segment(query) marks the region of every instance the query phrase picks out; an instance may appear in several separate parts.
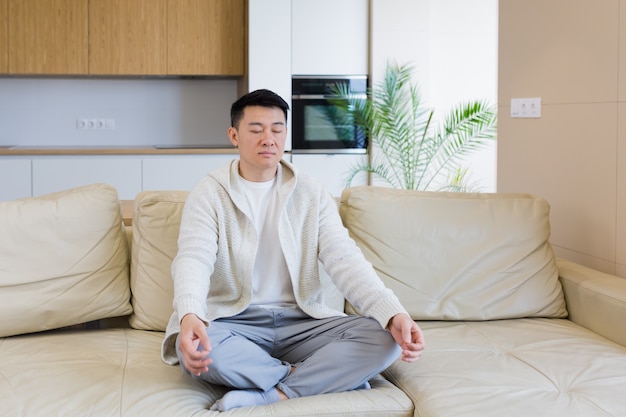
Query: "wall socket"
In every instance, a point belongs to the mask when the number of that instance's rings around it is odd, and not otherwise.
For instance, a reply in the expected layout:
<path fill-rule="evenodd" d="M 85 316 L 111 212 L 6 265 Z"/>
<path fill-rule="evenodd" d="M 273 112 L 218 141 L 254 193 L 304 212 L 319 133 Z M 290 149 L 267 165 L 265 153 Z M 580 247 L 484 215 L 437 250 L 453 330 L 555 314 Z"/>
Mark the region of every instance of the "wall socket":
<path fill-rule="evenodd" d="M 84 118 L 76 120 L 76 128 L 79 130 L 115 130 L 115 119 L 93 118 Z"/>
<path fill-rule="evenodd" d="M 511 99 L 511 118 L 541 118 L 541 97 L 536 97 L 534 98 L 515 98 Z"/>

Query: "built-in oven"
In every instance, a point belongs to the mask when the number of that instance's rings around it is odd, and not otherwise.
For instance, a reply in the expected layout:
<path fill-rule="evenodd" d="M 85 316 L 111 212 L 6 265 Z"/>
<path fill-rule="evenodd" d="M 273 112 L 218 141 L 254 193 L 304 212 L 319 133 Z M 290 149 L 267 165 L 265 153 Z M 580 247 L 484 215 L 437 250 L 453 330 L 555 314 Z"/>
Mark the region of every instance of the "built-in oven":
<path fill-rule="evenodd" d="M 292 81 L 292 153 L 366 153 L 368 142 L 366 135 L 344 112 L 340 112 L 330 99 L 342 99 L 335 92 L 334 86 L 341 84 L 345 87 L 339 90 L 349 92 L 351 98 L 367 100 L 368 76 L 293 76 Z"/>

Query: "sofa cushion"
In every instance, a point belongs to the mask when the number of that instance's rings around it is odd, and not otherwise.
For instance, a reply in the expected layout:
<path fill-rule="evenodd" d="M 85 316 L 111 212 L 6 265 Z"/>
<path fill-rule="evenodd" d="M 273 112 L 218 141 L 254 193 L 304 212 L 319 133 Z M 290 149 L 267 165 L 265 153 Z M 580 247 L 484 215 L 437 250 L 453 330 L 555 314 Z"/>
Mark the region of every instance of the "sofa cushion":
<path fill-rule="evenodd" d="M 52 329 L 104 318 L 125 315 L 131 313 L 129 282 L 129 263 L 128 248 L 123 229 L 117 192 L 113 187 L 105 184 L 93 184 L 47 195 L 0 203 L 0 252 L 3 258 L 0 275 L 0 337 Z"/>
<path fill-rule="evenodd" d="M 345 190 L 341 198 L 340 211 L 345 225 L 388 287 L 392 288 L 415 320 L 482 320 L 527 317 L 564 317 L 567 313 L 554 255 L 550 244 L 549 205 L 544 199 L 525 194 L 424 192 L 365 186 Z"/>
<path fill-rule="evenodd" d="M 27 335 L 0 340 L 0 393 L 1 415 L 15 417 L 85 416 L 98 417 L 124 416 L 131 417 L 214 417 L 222 415 L 232 417 L 333 417 L 347 416 L 362 417 L 413 417 L 413 404 L 405 393 L 380 376 L 376 376 L 370 381 L 372 389 L 297 398 L 265 406 L 237 408 L 225 413 L 210 411 L 209 407 L 227 391 L 225 387 L 209 384 L 201 380 L 184 375 L 179 366 L 165 366 L 159 357 L 163 333 L 128 329 L 107 329 Z"/>
<path fill-rule="evenodd" d="M 416 407 L 415 416 L 444 417 L 454 416 L 511 417 L 544 416 L 611 417 L 626 416 L 626 401 L 623 394 L 626 383 L 626 348 L 610 341 L 567 320 L 559 319 L 530 318 L 496 321 L 468 322 L 420 322 L 428 344 L 419 363 L 413 364 L 397 361 L 384 374 L 392 382 L 410 395 Z"/>
<path fill-rule="evenodd" d="M 137 329 L 164 331 L 173 311 L 173 281 L 171 275 L 171 263 L 177 252 L 177 243 L 181 217 L 184 204 L 188 194 L 188 191 L 143 191 L 136 196 L 133 212 L 133 239 L 131 261 L 131 285 L 133 312 L 130 318 L 130 326 Z"/>

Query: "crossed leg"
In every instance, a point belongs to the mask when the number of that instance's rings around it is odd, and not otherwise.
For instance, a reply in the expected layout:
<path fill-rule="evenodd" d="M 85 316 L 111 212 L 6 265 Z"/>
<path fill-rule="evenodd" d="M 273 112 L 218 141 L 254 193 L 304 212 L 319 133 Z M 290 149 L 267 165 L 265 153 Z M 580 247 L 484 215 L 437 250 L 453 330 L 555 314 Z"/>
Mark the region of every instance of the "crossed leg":
<path fill-rule="evenodd" d="M 368 387 L 367 381 L 386 368 L 400 356 L 400 349 L 389 334 L 375 320 L 359 316 L 335 317 L 324 319 L 312 319 L 297 309 L 290 308 L 270 309 L 252 307 L 238 316 L 213 322 L 207 330 L 212 346 L 211 357 L 213 361 L 208 371 L 198 377 L 212 383 L 234 388 L 211 408 L 222 411 L 238 407 L 267 404 L 284 399 L 333 392 L 338 392 Z"/>

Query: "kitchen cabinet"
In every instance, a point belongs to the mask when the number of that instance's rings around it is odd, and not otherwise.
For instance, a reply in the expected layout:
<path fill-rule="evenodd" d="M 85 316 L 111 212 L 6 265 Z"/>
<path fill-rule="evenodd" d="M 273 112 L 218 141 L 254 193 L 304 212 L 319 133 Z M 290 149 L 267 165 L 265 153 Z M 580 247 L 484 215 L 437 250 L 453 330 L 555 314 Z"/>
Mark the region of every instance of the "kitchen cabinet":
<path fill-rule="evenodd" d="M 8 72 L 8 0 L 0 0 L 0 74 Z"/>
<path fill-rule="evenodd" d="M 84 0 L 8 0 L 7 14 L 8 18 L 8 72 L 16 74 L 86 74 L 88 70 L 88 2 Z M 0 0 L 0 9 L 6 1 Z"/>
<path fill-rule="evenodd" d="M 159 75 L 166 74 L 167 66 L 167 42 L 166 36 L 167 26 L 167 0 L 89 0 L 89 70 L 90 74 Z"/>
<path fill-rule="evenodd" d="M 107 75 L 202 75 L 241 76 L 246 73 L 245 62 L 246 0 L 0 0 L 0 73 L 20 74 Z"/>
<path fill-rule="evenodd" d="M 32 163 L 32 191 L 33 197 L 70 188 L 95 183 L 108 183 L 116 188 L 120 199 L 132 200 L 142 190 L 141 173 L 142 162 L 141 157 L 127 156 L 81 156 L 73 157 L 49 157 L 33 158 Z"/>
<path fill-rule="evenodd" d="M 28 158 L 18 158 L 13 157 L 9 158 L 0 158 L 0 201 L 7 201 L 31 196 L 32 192 L 31 187 L 31 160 Z"/>
<path fill-rule="evenodd" d="M 108 183 L 118 190 L 119 198 L 123 200 L 133 200 L 139 192 L 146 190 L 189 190 L 207 173 L 223 166 L 239 156 L 235 154 L 206 154 L 202 155 L 84 155 L 16 157 L 0 157 L 0 200 L 40 195 L 94 183 Z"/>
<path fill-rule="evenodd" d="M 144 157 L 143 162 L 143 190 L 191 190 L 198 181 L 209 172 L 226 165 L 231 160 L 238 158 L 238 156 L 233 154 L 224 154 L 222 155 L 200 155 L 178 156 L 154 157 Z"/>
<path fill-rule="evenodd" d="M 368 155 L 364 154 L 291 154 L 291 161 L 296 168 L 301 172 L 311 175 L 324 184 L 334 197 L 339 197 L 345 188 L 347 178 L 353 166 L 367 162 Z M 351 186 L 367 185 L 367 174 L 361 172 L 352 182 Z"/>
<path fill-rule="evenodd" d="M 187 75 L 207 74 L 218 75 L 243 75 L 245 71 L 244 64 L 245 43 L 244 39 L 245 21 L 245 0 L 168 0 L 167 14 L 168 18 L 167 39 L 167 52 L 168 56 L 167 69 L 168 74 Z"/>
<path fill-rule="evenodd" d="M 369 40 L 369 0 L 318 0 L 314 1 L 306 0 L 292 0 L 292 74 L 297 75 L 368 75 Z"/>
<path fill-rule="evenodd" d="M 89 47 L 90 53 L 89 70 L 90 74 L 157 75 L 207 75 L 240 76 L 245 73 L 244 60 L 245 0 L 91 0 L 89 11 Z"/>
<path fill-rule="evenodd" d="M 248 0 L 247 63 L 247 91 L 252 91 L 263 88 L 272 90 L 291 104 L 292 89 L 291 82 L 291 33 L 292 29 L 291 18 L 291 0 Z M 285 149 L 291 149 L 291 114 L 287 120 L 288 126 L 288 135 Z"/>

